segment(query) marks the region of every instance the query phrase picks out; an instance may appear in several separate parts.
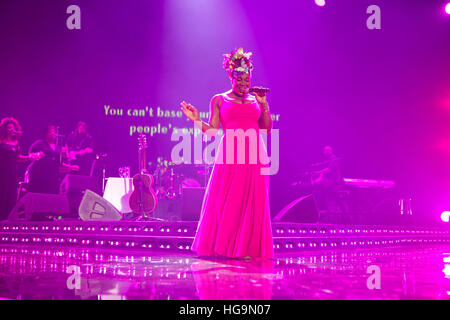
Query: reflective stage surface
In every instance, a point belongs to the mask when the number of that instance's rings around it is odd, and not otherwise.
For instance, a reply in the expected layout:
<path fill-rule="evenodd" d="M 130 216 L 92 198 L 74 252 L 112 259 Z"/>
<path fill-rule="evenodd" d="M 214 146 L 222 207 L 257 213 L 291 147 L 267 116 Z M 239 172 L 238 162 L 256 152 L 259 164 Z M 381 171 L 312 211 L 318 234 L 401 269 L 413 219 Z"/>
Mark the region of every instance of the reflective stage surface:
<path fill-rule="evenodd" d="M 211 299 L 216 300 L 239 299 L 450 299 L 450 247 L 446 245 L 417 248 L 404 247 L 350 250 L 314 251 L 285 255 L 277 255 L 274 259 L 266 261 L 251 261 L 228 259 L 204 259 L 191 255 L 116 251 L 74 248 L 52 248 L 1 246 L 0 251 L 0 299 L 7 299 Z"/>

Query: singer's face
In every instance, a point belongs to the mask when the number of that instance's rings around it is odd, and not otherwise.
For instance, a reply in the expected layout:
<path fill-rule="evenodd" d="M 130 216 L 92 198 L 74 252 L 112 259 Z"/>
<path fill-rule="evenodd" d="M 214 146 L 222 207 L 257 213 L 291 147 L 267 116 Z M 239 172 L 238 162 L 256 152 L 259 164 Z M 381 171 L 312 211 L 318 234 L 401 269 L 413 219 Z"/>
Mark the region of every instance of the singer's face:
<path fill-rule="evenodd" d="M 78 134 L 83 135 L 87 133 L 87 126 L 83 123 L 79 123 L 81 124 L 78 124 L 77 128 Z"/>
<path fill-rule="evenodd" d="M 56 132 L 55 128 L 52 127 L 48 129 L 47 135 L 47 139 L 52 142 L 54 142 L 55 141 L 57 136 L 56 137 Z"/>
<path fill-rule="evenodd" d="M 243 95 L 247 93 L 251 83 L 251 78 L 249 74 L 245 73 L 241 73 L 239 74 L 235 74 L 232 79 L 232 85 L 233 91 L 234 91 L 240 95 Z"/>
<path fill-rule="evenodd" d="M 331 147 L 330 146 L 326 146 L 325 148 L 324 146 L 324 155 L 327 157 L 331 157 L 329 156 L 333 155 L 333 151 Z"/>
<path fill-rule="evenodd" d="M 8 136 L 13 136 L 15 135 L 14 131 L 16 131 L 15 125 L 11 123 L 9 124 L 8 124 L 6 128 L 8 133 Z"/>

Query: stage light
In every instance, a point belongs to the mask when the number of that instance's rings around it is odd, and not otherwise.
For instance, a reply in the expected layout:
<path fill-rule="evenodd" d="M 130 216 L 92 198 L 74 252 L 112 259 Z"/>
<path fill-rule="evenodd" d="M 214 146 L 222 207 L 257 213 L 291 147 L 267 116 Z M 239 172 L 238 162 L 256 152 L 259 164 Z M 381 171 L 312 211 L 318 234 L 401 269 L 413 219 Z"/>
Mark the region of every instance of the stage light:
<path fill-rule="evenodd" d="M 450 1 L 445 7 L 445 9 L 444 9 L 447 14 L 450 15 Z"/>
<path fill-rule="evenodd" d="M 315 0 L 315 4 L 322 7 L 325 6 L 325 0 Z"/>
<path fill-rule="evenodd" d="M 449 222 L 450 215 L 450 211 L 446 211 L 442 212 L 441 216 L 441 220 L 444 222 Z"/>

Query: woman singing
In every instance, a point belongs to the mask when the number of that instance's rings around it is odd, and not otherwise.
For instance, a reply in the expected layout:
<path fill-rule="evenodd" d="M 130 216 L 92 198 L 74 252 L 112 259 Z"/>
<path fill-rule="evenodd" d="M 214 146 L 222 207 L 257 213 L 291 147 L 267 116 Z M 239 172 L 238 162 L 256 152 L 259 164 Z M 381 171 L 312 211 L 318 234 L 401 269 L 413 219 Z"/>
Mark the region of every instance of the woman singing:
<path fill-rule="evenodd" d="M 261 175 L 261 167 L 265 165 L 259 159 L 256 163 L 249 160 L 251 154 L 259 154 L 259 129 L 270 131 L 272 127 L 272 121 L 265 93 L 261 91 L 254 95 L 248 93 L 251 86 L 251 73 L 253 66 L 251 59 L 252 52 L 245 53 L 241 47 L 230 54 L 224 55 L 224 67 L 228 73 L 231 83 L 231 89 L 227 92 L 215 95 L 212 99 L 210 105 L 210 118 L 208 123 L 201 120 L 197 108 L 183 101 L 180 106 L 185 115 L 207 134 L 217 131 L 221 124 L 225 134 L 221 141 L 213 170 L 206 191 L 203 201 L 200 220 L 192 250 L 196 252 L 201 256 L 216 256 L 252 258 L 269 258 L 273 256 L 273 244 L 268 193 L 269 183 L 269 175 Z M 234 161 L 229 162 L 227 142 L 235 138 L 234 134 L 237 130 L 247 132 L 255 131 L 258 143 L 245 143 L 245 149 L 239 148 L 234 143 Z M 244 164 L 236 160 L 236 154 L 238 159 L 242 151 L 246 154 Z"/>
<path fill-rule="evenodd" d="M 22 129 L 18 121 L 13 118 L 3 118 L 0 123 L 0 206 L 0 220 L 4 220 L 7 219 L 9 213 L 14 206 L 17 198 L 17 185 L 18 181 L 17 174 L 17 162 L 21 161 L 38 160 L 42 157 L 43 153 L 32 153 L 26 156 L 20 154 L 20 151 L 18 141 L 22 133 Z"/>

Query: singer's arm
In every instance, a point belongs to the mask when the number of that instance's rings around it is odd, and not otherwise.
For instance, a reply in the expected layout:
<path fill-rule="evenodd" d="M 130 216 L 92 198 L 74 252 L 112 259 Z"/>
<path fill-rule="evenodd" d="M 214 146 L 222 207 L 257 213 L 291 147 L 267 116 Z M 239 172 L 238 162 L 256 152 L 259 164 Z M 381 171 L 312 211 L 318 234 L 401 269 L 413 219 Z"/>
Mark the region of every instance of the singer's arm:
<path fill-rule="evenodd" d="M 268 101 L 262 102 L 261 103 L 258 99 L 258 103 L 260 107 L 261 111 L 261 115 L 259 119 L 259 127 L 262 129 L 266 129 L 268 134 L 269 134 L 273 126 L 273 123 L 272 118 L 270 112 L 269 106 L 267 102 Z"/>
<path fill-rule="evenodd" d="M 183 112 L 190 120 L 194 122 L 195 126 L 196 126 L 209 136 L 215 136 L 219 128 L 220 124 L 220 120 L 219 113 L 221 101 L 220 95 L 217 95 L 212 98 L 210 105 L 210 117 L 208 122 L 202 121 L 199 116 L 198 111 L 195 107 L 183 101 L 181 104 L 181 108 Z"/>
<path fill-rule="evenodd" d="M 31 153 L 27 155 L 18 155 L 17 157 L 17 161 L 19 162 L 36 161 L 41 159 L 44 155 L 44 153 L 42 152 L 38 152 L 34 153 Z"/>
<path fill-rule="evenodd" d="M 89 147 L 87 147 L 78 151 L 76 151 L 76 155 L 84 155 L 93 153 L 93 148 Z"/>
<path fill-rule="evenodd" d="M 80 169 L 78 165 L 73 165 L 62 162 L 60 166 L 60 172 L 65 173 L 67 173 L 73 171 L 79 171 L 79 169 Z"/>

